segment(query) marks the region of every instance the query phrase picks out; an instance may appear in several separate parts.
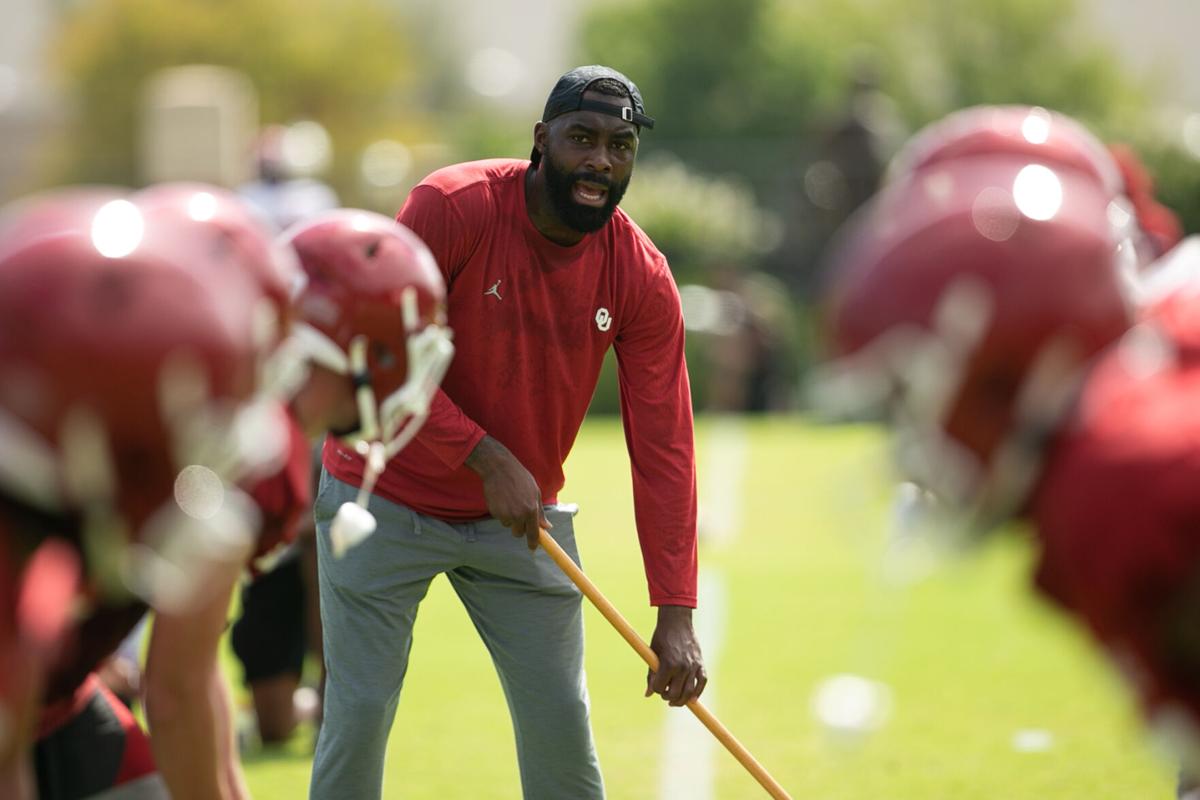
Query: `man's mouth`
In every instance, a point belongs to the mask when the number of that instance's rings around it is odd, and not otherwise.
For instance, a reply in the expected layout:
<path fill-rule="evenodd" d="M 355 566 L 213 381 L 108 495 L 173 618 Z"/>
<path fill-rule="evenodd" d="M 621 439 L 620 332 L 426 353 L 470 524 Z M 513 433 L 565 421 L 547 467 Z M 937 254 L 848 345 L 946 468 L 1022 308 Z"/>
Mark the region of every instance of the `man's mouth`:
<path fill-rule="evenodd" d="M 579 204 L 592 207 L 604 207 L 609 188 L 605 185 L 583 180 L 576 180 L 572 186 L 572 198 Z"/>

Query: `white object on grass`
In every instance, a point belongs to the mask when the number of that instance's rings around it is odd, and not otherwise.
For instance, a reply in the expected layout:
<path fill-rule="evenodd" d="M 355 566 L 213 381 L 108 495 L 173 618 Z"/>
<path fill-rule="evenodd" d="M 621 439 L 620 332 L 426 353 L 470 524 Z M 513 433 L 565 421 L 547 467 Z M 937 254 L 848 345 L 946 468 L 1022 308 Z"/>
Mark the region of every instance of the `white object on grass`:
<path fill-rule="evenodd" d="M 891 693 L 887 685 L 861 676 L 849 674 L 840 674 L 829 677 L 819 684 L 812 700 L 813 713 L 829 734 L 854 739 L 880 728 L 888 719 L 891 709 Z"/>
<path fill-rule="evenodd" d="M 1012 739 L 1012 746 L 1015 751 L 1025 753 L 1036 753 L 1045 752 L 1053 748 L 1055 741 L 1053 734 L 1049 731 L 1042 729 L 1021 729 L 1014 733 Z"/>

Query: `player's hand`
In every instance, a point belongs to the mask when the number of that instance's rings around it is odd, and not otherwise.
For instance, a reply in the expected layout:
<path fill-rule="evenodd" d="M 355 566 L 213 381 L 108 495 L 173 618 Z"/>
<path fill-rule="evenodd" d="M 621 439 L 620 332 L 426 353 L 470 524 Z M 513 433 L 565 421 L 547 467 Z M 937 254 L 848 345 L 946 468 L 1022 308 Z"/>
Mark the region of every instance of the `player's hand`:
<path fill-rule="evenodd" d="M 692 609 L 681 606 L 659 606 L 658 621 L 650 645 L 659 660 L 659 670 L 648 672 L 645 697 L 657 694 L 663 697 L 672 706 L 682 706 L 701 695 L 707 683 L 707 676 L 703 666 L 701 650 L 692 626 Z"/>
<path fill-rule="evenodd" d="M 531 551 L 537 550 L 541 527 L 548 530 L 553 527 L 545 518 L 540 489 L 534 478 L 505 446 L 490 436 L 484 436 L 466 460 L 465 464 L 480 476 L 489 514 L 511 530 L 514 537 L 524 536 Z"/>

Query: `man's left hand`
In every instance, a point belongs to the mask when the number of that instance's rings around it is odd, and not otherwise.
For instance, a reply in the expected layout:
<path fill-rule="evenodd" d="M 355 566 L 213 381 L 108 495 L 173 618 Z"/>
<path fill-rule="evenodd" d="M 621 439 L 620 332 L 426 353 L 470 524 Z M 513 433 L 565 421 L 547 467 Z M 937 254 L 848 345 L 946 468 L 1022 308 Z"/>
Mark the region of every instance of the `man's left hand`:
<path fill-rule="evenodd" d="M 701 695 L 707 683 L 707 676 L 703 666 L 701 650 L 692 626 L 692 609 L 687 606 L 659 606 L 657 624 L 650 646 L 659 659 L 659 670 L 648 672 L 646 697 L 659 693 L 672 706 L 682 706 Z"/>

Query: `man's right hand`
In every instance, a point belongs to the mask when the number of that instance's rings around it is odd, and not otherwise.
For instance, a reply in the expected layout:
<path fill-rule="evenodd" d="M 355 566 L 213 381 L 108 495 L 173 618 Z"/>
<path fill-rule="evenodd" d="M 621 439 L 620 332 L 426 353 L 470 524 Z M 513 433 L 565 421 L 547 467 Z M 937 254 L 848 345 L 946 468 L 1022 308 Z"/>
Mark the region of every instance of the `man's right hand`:
<path fill-rule="evenodd" d="M 511 530 L 514 537 L 525 536 L 530 551 L 535 551 L 538 546 L 540 527 L 548 530 L 553 526 L 545 519 L 540 489 L 532 475 L 505 446 L 491 436 L 484 435 L 464 463 L 481 477 L 489 514 Z"/>

